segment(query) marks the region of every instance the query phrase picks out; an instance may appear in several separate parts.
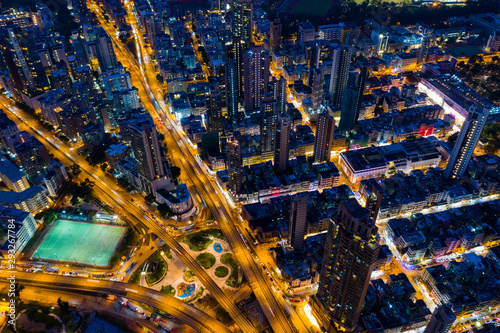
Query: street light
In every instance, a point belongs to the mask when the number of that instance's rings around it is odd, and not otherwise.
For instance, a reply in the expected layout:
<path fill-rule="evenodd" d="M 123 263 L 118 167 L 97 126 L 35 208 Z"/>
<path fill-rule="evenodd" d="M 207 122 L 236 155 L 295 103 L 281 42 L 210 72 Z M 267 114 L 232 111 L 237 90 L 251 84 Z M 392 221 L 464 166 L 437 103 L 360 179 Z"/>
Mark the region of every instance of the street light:
<path fill-rule="evenodd" d="M 76 264 L 77 264 L 77 260 L 75 255 L 73 254 L 72 258 L 73 256 L 75 263 Z"/>
<path fill-rule="evenodd" d="M 54 255 L 59 265 L 59 263 L 60 263 L 56 253 L 54 253 Z"/>
<path fill-rule="evenodd" d="M 92 259 L 92 260 L 94 264 L 95 267 L 96 265 L 95 260 L 93 256 Z"/>

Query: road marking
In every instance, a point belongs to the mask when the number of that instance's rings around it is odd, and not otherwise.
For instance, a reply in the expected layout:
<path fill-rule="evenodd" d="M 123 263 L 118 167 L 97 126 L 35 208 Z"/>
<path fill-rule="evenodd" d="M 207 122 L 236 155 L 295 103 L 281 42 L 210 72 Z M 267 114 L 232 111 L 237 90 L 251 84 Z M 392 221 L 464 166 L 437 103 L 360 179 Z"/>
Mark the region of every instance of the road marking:
<path fill-rule="evenodd" d="M 138 293 L 138 291 L 133 289 L 127 288 L 125 288 L 125 291 L 131 292 Z"/>
<path fill-rule="evenodd" d="M 100 281 L 98 280 L 89 279 L 86 281 L 96 283 L 100 283 Z"/>
<path fill-rule="evenodd" d="M 161 298 L 160 296 L 155 294 L 147 293 L 146 296 L 157 299 L 161 299 Z"/>

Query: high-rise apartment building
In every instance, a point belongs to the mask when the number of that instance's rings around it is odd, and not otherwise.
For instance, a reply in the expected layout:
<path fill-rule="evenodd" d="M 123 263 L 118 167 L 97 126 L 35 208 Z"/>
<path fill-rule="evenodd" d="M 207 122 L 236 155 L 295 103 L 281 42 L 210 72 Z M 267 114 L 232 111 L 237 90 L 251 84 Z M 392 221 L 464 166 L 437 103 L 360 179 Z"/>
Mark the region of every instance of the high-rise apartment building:
<path fill-rule="evenodd" d="M 14 121 L 7 117 L 6 113 L 0 109 L 0 145 L 9 150 L 13 150 L 13 141 L 11 138 L 15 135 L 19 133 L 19 129 L 17 125 Z"/>
<path fill-rule="evenodd" d="M 344 132 L 351 131 L 354 127 L 354 126 L 358 121 L 361 104 L 363 96 L 367 73 L 367 68 L 363 67 L 358 73 L 351 73 L 351 81 L 348 86 L 344 89 L 343 96 L 341 103 L 341 116 L 339 124 L 339 131 Z"/>
<path fill-rule="evenodd" d="M 274 165 L 275 169 L 281 171 L 281 172 L 285 170 L 288 164 L 290 153 L 289 149 L 291 128 L 291 119 L 289 115 L 285 113 L 278 114 L 276 125 L 275 143 L 274 156 Z"/>
<path fill-rule="evenodd" d="M 225 85 L 226 93 L 227 115 L 230 124 L 234 125 L 236 122 L 239 109 L 238 83 L 237 66 L 236 61 L 233 59 L 227 59 L 225 65 Z"/>
<path fill-rule="evenodd" d="M 340 106 L 344 89 L 347 85 L 348 82 L 350 65 L 352 54 L 352 47 L 344 45 L 340 43 L 334 48 L 333 53 L 332 66 L 329 89 L 330 100 L 330 104 L 336 107 Z"/>
<path fill-rule="evenodd" d="M 238 195 L 241 191 L 242 181 L 242 158 L 241 135 L 239 132 L 234 132 L 233 137 L 227 140 L 227 144 L 226 151 L 227 157 L 228 183 L 228 191 L 234 196 Z"/>
<path fill-rule="evenodd" d="M 83 38 L 84 37 L 79 35 L 73 39 L 72 42 L 73 47 L 75 51 L 75 55 L 77 59 L 78 64 L 81 65 L 86 65 L 90 64 L 91 60 L 91 52 L 88 47 L 87 41 Z"/>
<path fill-rule="evenodd" d="M 275 133 L 276 119 L 278 114 L 277 109 L 277 103 L 272 94 L 267 92 L 261 105 L 261 110 L 260 114 L 261 118 L 260 127 L 261 149 L 262 156 L 266 159 L 272 158 L 275 146 Z"/>
<path fill-rule="evenodd" d="M 293 249 L 300 252 L 303 248 L 304 239 L 307 227 L 307 210 L 309 194 L 308 192 L 301 192 L 290 197 L 290 207 L 289 230 L 289 244 Z"/>
<path fill-rule="evenodd" d="M 126 71 L 124 67 L 119 64 L 116 68 L 105 71 L 102 74 L 102 79 L 107 96 L 109 100 L 113 100 L 113 92 L 118 91 L 126 90 L 132 88 L 132 86 L 130 78 L 130 74 Z"/>
<path fill-rule="evenodd" d="M 332 220 L 329 226 L 328 233 L 325 245 L 317 299 L 323 313 L 325 313 L 334 325 L 348 331 L 352 331 L 357 325 L 372 273 L 379 251 L 379 245 L 376 238 L 378 229 L 375 225 L 375 221 L 372 217 L 376 213 L 360 206 L 355 199 L 350 199 L 341 203 L 338 214 Z"/>
<path fill-rule="evenodd" d="M 457 318 L 449 306 L 445 305 L 441 305 L 435 309 L 430 320 L 427 325 L 425 329 L 424 333 L 447 333 Z"/>
<path fill-rule="evenodd" d="M 314 163 L 322 163 L 326 161 L 330 161 L 330 157 L 333 144 L 334 133 L 335 127 L 335 120 L 332 114 L 328 111 L 325 111 L 319 115 L 317 123 L 316 130 L 313 159 L 314 159 Z"/>
<path fill-rule="evenodd" d="M 116 68 L 118 65 L 118 61 L 116 57 L 110 36 L 107 33 L 101 26 L 97 30 L 97 34 L 95 42 L 97 58 L 102 73 L 107 70 Z"/>
<path fill-rule="evenodd" d="M 315 29 L 313 25 L 309 22 L 300 22 L 298 25 L 298 36 L 297 38 L 300 45 L 305 45 L 303 44 L 310 41 L 314 41 L 315 37 Z"/>
<path fill-rule="evenodd" d="M 22 143 L 15 146 L 15 151 L 17 155 L 22 167 L 22 171 L 26 174 L 29 179 L 32 180 L 43 175 L 48 168 L 51 159 L 49 155 L 48 151 L 44 145 L 38 140 L 34 137 L 30 136 L 28 140 Z"/>
<path fill-rule="evenodd" d="M 269 73 L 269 65 L 270 59 L 269 52 L 261 46 L 252 46 L 244 55 L 244 75 L 243 79 L 244 83 L 244 104 L 246 111 L 252 111 L 260 108 L 264 93 L 268 91 Z"/>
<path fill-rule="evenodd" d="M 239 37 L 243 40 L 247 42 L 252 42 L 252 0 L 235 0 L 233 3 L 231 22 L 232 31 L 234 37 Z"/>
<path fill-rule="evenodd" d="M 270 23 L 270 41 L 269 48 L 272 53 L 277 52 L 279 49 L 281 44 L 282 32 L 282 25 L 280 21 L 280 19 L 275 19 L 274 21 Z"/>
<path fill-rule="evenodd" d="M 286 91 L 287 87 L 287 83 L 283 76 L 281 76 L 278 80 L 274 75 L 271 80 L 268 84 L 269 92 L 273 94 L 273 99 L 276 100 L 277 104 L 277 114 L 285 112 L 285 106 L 287 97 L 287 93 Z"/>
<path fill-rule="evenodd" d="M 72 95 L 71 87 L 72 85 L 72 81 L 70 76 L 66 69 L 55 69 L 57 70 L 53 70 L 50 74 L 50 80 L 52 84 L 53 87 L 57 89 L 63 89 L 65 93 L 68 97 Z"/>
<path fill-rule="evenodd" d="M 237 98 L 243 98 L 243 88 L 244 82 L 243 78 L 244 72 L 243 68 L 244 64 L 244 55 L 247 48 L 247 42 L 240 37 L 233 37 L 231 42 L 225 45 L 225 54 L 226 62 L 232 59 L 233 61 L 234 70 L 236 74 L 236 86 L 235 84 Z"/>
<path fill-rule="evenodd" d="M 166 160 L 163 143 L 155 126 L 153 120 L 149 114 L 139 114 L 129 120 L 127 124 L 134 156 L 137 162 L 137 167 L 142 190 L 152 195 L 157 189 L 164 188 L 172 185 L 172 179 L 169 167 Z"/>
<path fill-rule="evenodd" d="M 463 123 L 458 137 L 444 173 L 444 178 L 457 178 L 462 176 L 466 170 L 469 162 L 485 125 L 490 111 L 486 108 L 476 105 L 472 105 L 469 110 L 466 118 Z"/>
<path fill-rule="evenodd" d="M 314 45 L 312 45 L 307 51 L 309 55 L 310 52 L 309 60 L 309 64 L 308 62 L 309 68 L 308 79 L 307 83 L 310 87 L 312 85 L 314 80 L 314 76 L 316 72 L 319 68 L 320 62 L 321 46 L 317 44 Z"/>
<path fill-rule="evenodd" d="M 417 64 L 421 64 L 425 62 L 426 61 L 430 45 L 431 45 L 431 41 L 430 37 L 426 36 L 423 37 L 423 38 L 421 47 L 418 53 L 417 62 Z"/>
<path fill-rule="evenodd" d="M 78 22 L 79 21 L 84 21 L 89 16 L 89 11 L 88 9 L 86 0 L 72 0 L 71 2 L 73 11 Z"/>
<path fill-rule="evenodd" d="M 44 92 L 50 89 L 50 85 L 41 60 L 37 50 L 37 46 L 34 37 L 35 32 L 33 27 L 26 27 L 22 28 L 18 25 L 11 25 L 0 28 L 0 33 L 3 45 L 2 50 L 3 56 L 3 60 L 13 83 L 16 88 L 30 95 L 36 95 Z"/>
<path fill-rule="evenodd" d="M 326 40 L 338 40 L 348 45 L 353 45 L 358 38 L 360 31 L 359 27 L 352 23 L 342 23 L 342 22 L 338 24 L 324 25 L 318 27 L 319 39 Z"/>
<path fill-rule="evenodd" d="M 323 73 L 320 69 L 316 69 L 313 74 L 312 77 L 312 82 L 311 87 L 312 93 L 311 98 L 312 108 L 314 112 L 317 112 L 320 108 L 323 103 L 324 87 L 324 77 Z"/>
<path fill-rule="evenodd" d="M 217 132 L 219 135 L 223 130 L 223 120 L 221 102 L 221 96 L 220 91 L 216 88 L 211 87 L 209 92 L 205 93 L 207 110 L 206 113 L 206 117 L 207 131 L 212 132 Z"/>

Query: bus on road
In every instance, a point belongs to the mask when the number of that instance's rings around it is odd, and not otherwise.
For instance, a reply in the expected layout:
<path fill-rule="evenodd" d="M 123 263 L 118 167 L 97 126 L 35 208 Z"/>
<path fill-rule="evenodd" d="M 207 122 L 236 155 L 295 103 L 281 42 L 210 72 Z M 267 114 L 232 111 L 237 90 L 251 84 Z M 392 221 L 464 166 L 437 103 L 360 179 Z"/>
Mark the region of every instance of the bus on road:
<path fill-rule="evenodd" d="M 128 274 L 134 266 L 135 266 L 136 262 L 132 262 L 127 268 L 125 271 L 126 274 Z"/>
<path fill-rule="evenodd" d="M 48 272 L 55 273 L 59 273 L 60 269 L 56 267 L 51 266 L 47 266 L 46 268 L 45 266 L 45 270 Z"/>
<path fill-rule="evenodd" d="M 167 332 L 171 332 L 172 328 L 168 325 L 162 322 L 159 322 L 158 326 L 162 328 L 163 330 Z"/>
<path fill-rule="evenodd" d="M 117 300 L 120 305 L 120 306 L 124 306 L 127 305 L 127 300 L 124 298 L 117 296 L 116 295 Z"/>
<path fill-rule="evenodd" d="M 131 301 L 127 301 L 126 304 L 129 308 L 135 312 L 138 312 L 139 311 L 139 307 L 138 307 L 130 302 Z"/>

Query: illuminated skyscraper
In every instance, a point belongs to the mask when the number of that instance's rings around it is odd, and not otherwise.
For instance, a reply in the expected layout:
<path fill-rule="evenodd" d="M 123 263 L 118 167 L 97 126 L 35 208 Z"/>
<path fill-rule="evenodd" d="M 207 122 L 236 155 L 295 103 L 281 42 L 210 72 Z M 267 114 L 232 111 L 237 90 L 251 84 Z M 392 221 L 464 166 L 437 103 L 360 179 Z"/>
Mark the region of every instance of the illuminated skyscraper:
<path fill-rule="evenodd" d="M 350 82 L 349 86 L 344 89 L 343 96 L 341 103 L 341 116 L 339 124 L 339 130 L 342 132 L 351 131 L 354 127 L 354 125 L 358 122 L 359 114 L 360 109 L 366 80 L 367 72 L 367 68 L 363 67 L 358 73 L 352 73 Z"/>
<path fill-rule="evenodd" d="M 273 99 L 276 100 L 277 104 L 277 114 L 285 112 L 285 107 L 287 96 L 286 90 L 287 88 L 287 83 L 283 76 L 280 76 L 280 79 L 277 79 L 277 78 L 273 76 L 271 81 L 270 81 L 268 85 L 269 91 L 273 95 Z"/>
<path fill-rule="evenodd" d="M 295 195 L 291 196 L 290 208 L 289 229 L 289 244 L 293 249 L 300 252 L 303 248 L 304 239 L 307 226 L 307 212 L 308 200 L 309 196 L 308 192 L 302 192 Z"/>
<path fill-rule="evenodd" d="M 458 137 L 444 173 L 444 178 L 457 178 L 462 176 L 466 170 L 470 159 L 473 153 L 487 120 L 489 113 L 489 109 L 474 105 L 470 107 L 467 117 L 463 123 Z"/>
<path fill-rule="evenodd" d="M 441 305 L 435 309 L 430 320 L 427 325 L 425 329 L 424 333 L 447 333 L 455 321 L 456 317 L 451 309 L 446 305 Z"/>
<path fill-rule="evenodd" d="M 324 76 L 321 70 L 320 69 L 316 69 L 311 77 L 312 77 L 312 81 L 311 86 L 312 94 L 311 98 L 312 106 L 313 111 L 316 112 L 321 106 L 323 102 L 324 88 Z"/>
<path fill-rule="evenodd" d="M 226 150 L 227 156 L 228 184 L 228 191 L 234 196 L 241 193 L 242 177 L 242 158 L 241 135 L 239 132 L 234 132 L 233 137 L 227 140 L 227 145 Z"/>
<path fill-rule="evenodd" d="M 261 118 L 260 130 L 261 146 L 261 151 L 262 155 L 265 159 L 272 158 L 275 147 L 275 130 L 277 115 L 277 102 L 273 98 L 272 93 L 267 93 L 261 105 L 261 110 L 260 114 Z"/>
<path fill-rule="evenodd" d="M 3 48 L 2 52 L 6 67 L 8 68 L 11 79 L 15 84 L 16 88 L 23 91 L 28 94 L 35 95 L 42 93 L 50 89 L 49 81 L 44 70 L 37 48 L 34 37 L 34 28 L 30 27 L 21 28 L 19 25 L 10 25 L 1 28 L 0 33 L 2 40 Z"/>
<path fill-rule="evenodd" d="M 348 331 L 352 331 L 357 325 L 372 273 L 379 251 L 379 245 L 376 238 L 378 229 L 375 225 L 375 219 L 379 206 L 374 211 L 361 207 L 355 199 L 350 199 L 341 203 L 338 214 L 332 218 L 329 228 L 325 245 L 317 299 L 321 310 L 334 325 Z"/>
<path fill-rule="evenodd" d="M 235 0 L 233 3 L 231 22 L 232 31 L 234 37 L 239 37 L 243 40 L 247 42 L 252 42 L 252 0 Z"/>
<path fill-rule="evenodd" d="M 270 51 L 274 53 L 278 51 L 281 44 L 282 28 L 282 27 L 281 23 L 279 19 L 275 19 L 274 21 L 270 23 Z"/>
<path fill-rule="evenodd" d="M 431 39 L 427 36 L 424 36 L 421 47 L 418 53 L 417 64 L 421 64 L 425 62 L 427 57 L 429 48 L 431 43 L 430 40 Z"/>
<path fill-rule="evenodd" d="M 225 86 L 226 92 L 227 114 L 230 121 L 233 125 L 237 121 L 240 102 L 243 98 L 243 56 L 246 49 L 246 42 L 241 40 L 238 36 L 231 40 L 233 41 L 225 45 Z"/>
<path fill-rule="evenodd" d="M 334 49 L 333 52 L 332 66 L 329 89 L 330 99 L 330 104 L 336 107 L 340 106 L 344 89 L 346 87 L 348 82 L 350 65 L 352 54 L 352 47 L 344 45 L 339 43 Z"/>
<path fill-rule="evenodd" d="M 101 26 L 97 30 L 97 39 L 95 40 L 96 50 L 97 57 L 101 72 L 112 69 L 116 68 L 118 66 L 118 62 L 116 57 L 110 36 L 106 32 Z"/>
<path fill-rule="evenodd" d="M 228 59 L 225 64 L 225 83 L 226 95 L 227 111 L 227 115 L 230 124 L 235 124 L 239 107 L 238 88 L 238 82 L 237 67 L 234 59 Z"/>
<path fill-rule="evenodd" d="M 262 46 L 252 46 L 244 55 L 244 75 L 243 79 L 244 83 L 244 104 L 246 111 L 250 111 L 260 109 L 264 93 L 268 91 L 269 75 L 269 63 L 270 61 L 269 52 L 265 50 Z"/>
<path fill-rule="evenodd" d="M 223 130 L 223 126 L 221 102 L 221 96 L 219 90 L 215 88 L 210 88 L 210 91 L 205 94 L 206 98 L 206 103 L 207 109 L 206 113 L 207 131 L 212 132 L 217 132 L 219 135 Z"/>
<path fill-rule="evenodd" d="M 333 144 L 334 133 L 335 127 L 335 120 L 332 114 L 325 110 L 323 113 L 319 115 L 317 123 L 316 130 L 314 149 L 314 163 L 322 163 L 326 161 L 330 161 L 330 157 Z"/>
<path fill-rule="evenodd" d="M 134 156 L 137 162 L 137 167 L 142 190 L 152 195 L 158 189 L 167 187 L 172 185 L 172 178 L 168 164 L 165 155 L 163 142 L 154 124 L 153 120 L 149 114 L 136 114 L 127 124 Z"/>
<path fill-rule="evenodd" d="M 280 171 L 284 171 L 288 164 L 290 153 L 289 149 L 291 126 L 291 120 L 289 115 L 285 113 L 280 113 L 277 118 L 275 139 L 274 160 L 274 168 Z"/>

